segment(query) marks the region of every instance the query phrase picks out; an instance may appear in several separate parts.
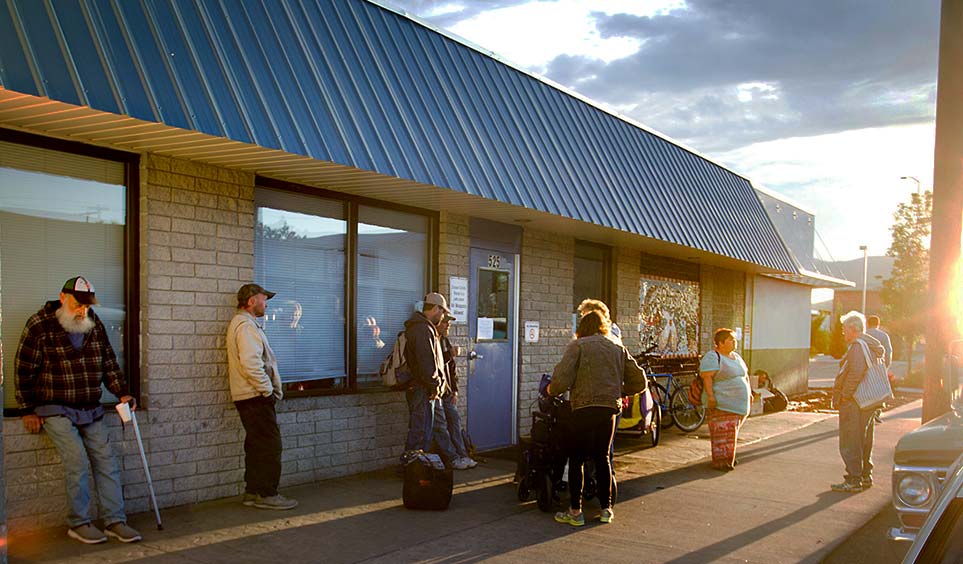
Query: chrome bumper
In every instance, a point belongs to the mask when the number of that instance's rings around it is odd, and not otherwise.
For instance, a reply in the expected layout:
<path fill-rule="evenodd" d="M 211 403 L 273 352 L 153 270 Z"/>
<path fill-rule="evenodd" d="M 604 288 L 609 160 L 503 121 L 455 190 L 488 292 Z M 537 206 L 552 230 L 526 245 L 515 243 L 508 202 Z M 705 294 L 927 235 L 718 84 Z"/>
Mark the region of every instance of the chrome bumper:
<path fill-rule="evenodd" d="M 888 536 L 890 540 L 903 542 L 904 541 L 909 542 L 913 542 L 916 538 L 916 533 L 905 532 L 902 528 L 898 527 L 893 527 L 888 531 Z"/>

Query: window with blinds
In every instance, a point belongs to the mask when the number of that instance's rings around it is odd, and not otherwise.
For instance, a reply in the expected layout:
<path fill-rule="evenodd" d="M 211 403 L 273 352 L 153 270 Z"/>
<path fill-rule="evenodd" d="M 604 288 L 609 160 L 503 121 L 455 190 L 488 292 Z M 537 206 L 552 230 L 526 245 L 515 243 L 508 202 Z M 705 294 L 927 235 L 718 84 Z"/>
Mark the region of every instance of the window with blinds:
<path fill-rule="evenodd" d="M 426 293 L 428 265 L 427 249 L 428 243 L 428 219 L 422 216 L 398 211 L 359 205 L 357 248 L 358 277 L 357 284 L 357 319 L 358 335 L 356 349 L 358 386 L 380 385 L 379 366 L 390 351 L 399 332 L 404 330 L 404 324 Z"/>
<path fill-rule="evenodd" d="M 277 357 L 282 382 L 299 382 L 326 379 L 325 387 L 342 387 L 346 386 L 347 366 L 345 354 L 345 313 L 344 309 L 347 225 L 344 202 L 259 187 L 254 195 L 257 212 L 255 239 L 255 281 L 277 295 L 269 301 L 264 321 L 264 330 Z"/>
<path fill-rule="evenodd" d="M 431 264 L 429 253 L 432 223 L 429 215 L 376 206 L 330 195 L 317 196 L 260 185 L 256 189 L 255 282 L 278 294 L 268 302 L 264 326 L 288 390 L 346 390 L 382 386 L 378 368 L 393 346 L 396 336 L 429 288 Z M 355 326 L 347 326 L 349 317 Z"/>
<path fill-rule="evenodd" d="M 28 318 L 50 300 L 56 300 L 65 280 L 81 274 L 94 285 L 99 303 L 93 309 L 103 322 L 122 368 L 126 368 L 125 344 L 126 319 L 124 254 L 128 208 L 125 163 L 4 141 L 0 141 L 0 298 L 3 316 L 0 334 L 3 349 L 4 409 L 18 408 L 15 398 L 15 355 L 22 330 Z M 105 390 L 104 401 L 113 401 L 113 397 Z"/>

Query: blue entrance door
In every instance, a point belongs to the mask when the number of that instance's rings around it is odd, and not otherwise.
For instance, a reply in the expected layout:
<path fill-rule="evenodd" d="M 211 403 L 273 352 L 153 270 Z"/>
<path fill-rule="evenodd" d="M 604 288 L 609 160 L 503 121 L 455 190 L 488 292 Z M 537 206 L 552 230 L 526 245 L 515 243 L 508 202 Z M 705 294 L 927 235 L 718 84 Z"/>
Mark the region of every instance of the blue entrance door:
<path fill-rule="evenodd" d="M 472 347 L 469 353 L 468 402 L 468 431 L 478 449 L 489 449 L 508 446 L 514 443 L 515 400 L 515 345 L 516 340 L 515 299 L 515 273 L 514 254 L 480 248 L 471 248 L 468 317 L 469 331 Z"/>

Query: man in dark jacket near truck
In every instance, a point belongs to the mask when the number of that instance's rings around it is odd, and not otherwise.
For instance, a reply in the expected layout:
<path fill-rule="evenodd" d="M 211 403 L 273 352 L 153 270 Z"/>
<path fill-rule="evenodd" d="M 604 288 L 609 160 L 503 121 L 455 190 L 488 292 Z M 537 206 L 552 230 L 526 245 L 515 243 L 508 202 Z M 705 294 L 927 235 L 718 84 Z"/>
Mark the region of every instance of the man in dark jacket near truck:
<path fill-rule="evenodd" d="M 435 410 L 445 390 L 445 364 L 438 332 L 436 326 L 441 320 L 444 314 L 450 313 L 445 297 L 438 293 L 429 293 L 424 297 L 422 311 L 413 313 L 405 323 L 405 358 L 412 377 L 412 384 L 405 393 L 410 415 L 408 432 L 404 452 L 415 450 L 429 451 L 431 446 Z"/>
<path fill-rule="evenodd" d="M 871 487 L 873 482 L 872 475 L 873 464 L 871 459 L 874 439 L 876 407 L 861 410 L 853 395 L 869 369 L 859 340 L 867 345 L 872 358 L 883 358 L 885 351 L 879 341 L 864 332 L 866 325 L 865 317 L 861 313 L 853 311 L 842 316 L 840 320 L 843 325 L 843 335 L 849 345 L 846 355 L 840 362 L 840 369 L 835 380 L 833 391 L 833 404 L 839 411 L 839 450 L 846 469 L 845 480 L 841 483 L 832 485 L 832 490 L 850 493 L 860 492 Z"/>

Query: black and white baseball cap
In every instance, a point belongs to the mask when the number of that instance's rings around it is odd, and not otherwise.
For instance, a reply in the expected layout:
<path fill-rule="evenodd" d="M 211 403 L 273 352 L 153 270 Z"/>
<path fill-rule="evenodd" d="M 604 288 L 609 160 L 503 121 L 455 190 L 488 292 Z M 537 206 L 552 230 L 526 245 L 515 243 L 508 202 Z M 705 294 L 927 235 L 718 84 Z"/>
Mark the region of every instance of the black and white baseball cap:
<path fill-rule="evenodd" d="M 94 305 L 99 303 L 95 296 L 95 290 L 93 286 L 88 280 L 81 276 L 77 276 L 67 280 L 62 288 L 62 292 L 73 296 L 80 304 L 89 305 Z"/>

